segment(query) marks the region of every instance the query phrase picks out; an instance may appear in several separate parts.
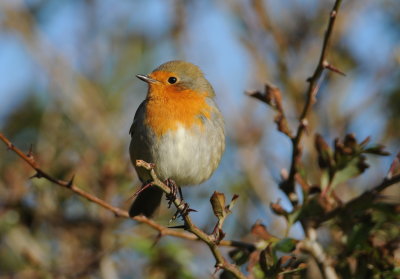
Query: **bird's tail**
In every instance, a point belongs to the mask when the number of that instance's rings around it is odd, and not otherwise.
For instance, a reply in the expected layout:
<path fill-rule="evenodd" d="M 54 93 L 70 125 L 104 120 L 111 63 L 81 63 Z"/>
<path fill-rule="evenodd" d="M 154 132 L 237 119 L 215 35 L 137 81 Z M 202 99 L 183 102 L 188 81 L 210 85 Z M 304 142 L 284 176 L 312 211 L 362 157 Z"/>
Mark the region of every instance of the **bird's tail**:
<path fill-rule="evenodd" d="M 130 216 L 133 217 L 142 214 L 146 216 L 147 217 L 152 217 L 156 210 L 159 206 L 161 202 L 162 194 L 163 196 L 163 191 L 159 188 L 155 186 L 150 186 L 142 191 L 135 200 L 130 208 L 129 213 Z"/>

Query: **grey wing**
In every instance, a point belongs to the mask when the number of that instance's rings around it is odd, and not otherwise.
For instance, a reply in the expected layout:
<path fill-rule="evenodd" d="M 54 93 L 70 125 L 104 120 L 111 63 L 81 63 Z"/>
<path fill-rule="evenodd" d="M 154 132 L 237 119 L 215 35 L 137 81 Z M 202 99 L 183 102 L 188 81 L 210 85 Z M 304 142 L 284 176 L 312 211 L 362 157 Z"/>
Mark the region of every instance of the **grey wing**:
<path fill-rule="evenodd" d="M 139 116 L 144 114 L 146 100 L 144 100 L 139 106 L 135 114 L 133 122 L 130 128 L 129 133 L 131 136 L 132 138 L 133 134 L 133 133 L 135 129 L 135 125 L 136 127 L 138 120 L 139 122 Z"/>
<path fill-rule="evenodd" d="M 129 133 L 131 136 L 131 140 L 129 150 L 131 161 L 135 168 L 141 181 L 146 181 L 151 178 L 145 169 L 136 167 L 136 160 L 140 159 L 148 162 L 153 162 L 153 158 L 151 155 L 151 148 L 152 144 L 151 139 L 150 132 L 144 124 L 145 115 L 146 111 L 146 100 L 141 103 L 136 112 Z"/>

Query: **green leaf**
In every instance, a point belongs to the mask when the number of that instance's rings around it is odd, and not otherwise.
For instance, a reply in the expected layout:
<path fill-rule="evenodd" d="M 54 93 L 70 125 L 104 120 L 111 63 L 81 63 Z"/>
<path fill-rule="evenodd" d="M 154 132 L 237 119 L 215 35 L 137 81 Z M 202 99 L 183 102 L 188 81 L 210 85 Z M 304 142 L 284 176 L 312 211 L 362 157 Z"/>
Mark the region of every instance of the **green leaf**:
<path fill-rule="evenodd" d="M 287 217 L 288 223 L 289 223 L 288 225 L 290 226 L 294 224 L 299 218 L 299 217 L 301 214 L 303 210 L 303 208 L 296 208 L 298 209 L 294 209 Z"/>
<path fill-rule="evenodd" d="M 277 265 L 278 260 L 271 246 L 268 246 L 268 247 L 261 251 L 259 261 L 260 266 L 264 273 L 266 277 L 270 277 L 275 278 L 273 277 L 277 275 L 279 267 Z"/>
<path fill-rule="evenodd" d="M 370 232 L 373 227 L 372 223 L 366 220 L 365 219 L 364 223 L 359 223 L 354 225 L 353 229 L 350 234 L 348 238 L 346 250 L 350 252 L 354 252 L 355 249 L 359 250 L 363 250 L 367 244 L 368 237 Z"/>
<path fill-rule="evenodd" d="M 365 171 L 365 169 L 369 167 L 367 163 L 366 162 L 366 157 L 362 155 L 358 155 L 360 156 L 354 158 L 349 161 L 347 161 L 345 167 L 336 171 L 336 172 L 331 183 L 331 187 L 337 186 L 336 185 L 355 177 L 359 175 Z"/>
<path fill-rule="evenodd" d="M 367 153 L 375 155 L 383 156 L 387 156 L 391 154 L 383 149 L 386 148 L 382 145 L 378 144 L 379 145 L 372 146 L 364 150 L 363 153 Z"/>
<path fill-rule="evenodd" d="M 237 278 L 234 274 L 229 271 L 225 270 L 224 269 L 219 278 L 222 279 L 235 279 Z"/>
<path fill-rule="evenodd" d="M 326 189 L 330 184 L 330 177 L 329 170 L 323 170 L 320 179 L 321 189 Z"/>
<path fill-rule="evenodd" d="M 276 250 L 287 253 L 292 252 L 296 247 L 298 241 L 294 239 L 290 238 L 283 238 L 283 239 L 277 242 L 274 247 Z"/>
<path fill-rule="evenodd" d="M 238 265 L 242 265 L 246 263 L 249 260 L 250 252 L 248 249 L 233 249 L 235 250 L 231 250 L 229 253 L 230 258 Z"/>

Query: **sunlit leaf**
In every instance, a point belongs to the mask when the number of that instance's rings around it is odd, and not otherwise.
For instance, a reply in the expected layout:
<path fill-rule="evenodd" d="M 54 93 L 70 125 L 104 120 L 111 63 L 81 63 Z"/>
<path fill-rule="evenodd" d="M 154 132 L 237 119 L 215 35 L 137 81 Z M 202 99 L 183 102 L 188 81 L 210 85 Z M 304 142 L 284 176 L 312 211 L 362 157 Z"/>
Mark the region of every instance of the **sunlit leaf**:
<path fill-rule="evenodd" d="M 274 247 L 276 250 L 287 253 L 292 252 L 296 247 L 298 241 L 294 239 L 290 238 L 283 238 L 283 239 L 277 242 Z"/>

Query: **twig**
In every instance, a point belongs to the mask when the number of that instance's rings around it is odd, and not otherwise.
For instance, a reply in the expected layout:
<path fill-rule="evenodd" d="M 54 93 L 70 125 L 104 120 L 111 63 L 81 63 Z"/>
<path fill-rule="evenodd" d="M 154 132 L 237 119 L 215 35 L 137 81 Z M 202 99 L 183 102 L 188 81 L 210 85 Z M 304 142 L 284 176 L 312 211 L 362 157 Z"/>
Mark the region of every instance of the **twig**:
<path fill-rule="evenodd" d="M 329 212 L 320 219 L 319 222 L 320 223 L 324 222 L 336 216 L 341 215 L 345 216 L 349 212 L 354 211 L 355 208 L 359 208 L 361 206 L 368 206 L 375 198 L 379 197 L 379 193 L 387 188 L 392 185 L 400 182 L 400 174 L 395 175 L 390 178 L 386 178 L 379 184 L 370 190 L 365 192 L 349 201 L 345 205 L 338 207 L 333 210 Z"/>
<path fill-rule="evenodd" d="M 330 13 L 330 17 L 327 29 L 324 37 L 323 44 L 318 64 L 312 76 L 308 79 L 309 85 L 306 93 L 307 99 L 299 119 L 299 123 L 296 135 L 292 140 L 293 147 L 291 165 L 288 179 L 281 184 L 281 188 L 288 196 L 292 203 L 294 203 L 298 200 L 293 196 L 295 181 L 295 176 L 297 172 L 302 152 L 300 145 L 302 137 L 307 127 L 307 118 L 312 106 L 315 102 L 315 98 L 319 89 L 320 79 L 324 70 L 326 69 L 335 70 L 335 72 L 343 73 L 335 67 L 329 64 L 326 59 L 329 43 L 337 14 L 342 1 L 340 0 L 336 0 L 336 1 Z"/>
<path fill-rule="evenodd" d="M 91 202 L 93 202 L 114 213 L 116 217 L 120 217 L 134 220 L 146 224 L 159 232 L 160 236 L 165 236 L 167 235 L 190 240 L 200 240 L 206 243 L 210 248 L 217 261 L 216 266 L 231 272 L 238 278 L 246 278 L 237 268 L 236 266 L 226 261 L 219 250 L 217 246 L 237 247 L 252 251 L 256 248 L 253 244 L 232 240 L 221 240 L 218 245 L 212 241 L 212 237 L 202 231 L 193 224 L 189 216 L 184 216 L 185 223 L 189 225 L 189 229 L 190 233 L 179 231 L 165 227 L 146 217 L 141 215 L 140 216 L 130 217 L 127 211 L 120 208 L 116 207 L 76 186 L 72 179 L 69 181 L 58 179 L 52 176 L 40 168 L 31 151 L 26 154 L 14 145 L 10 140 L 0 133 L 0 140 L 6 144 L 7 148 L 15 153 L 35 170 L 36 174 L 31 177 L 36 178 L 43 178 L 59 186 L 69 189 L 76 194 L 85 198 Z M 163 189 L 166 193 L 170 193 L 170 188 L 158 179 L 153 169 L 150 170 L 155 185 Z M 183 209 L 179 199 L 175 199 L 174 203 L 179 209 Z M 144 166 L 150 168 L 151 168 L 151 163 Z"/>
<path fill-rule="evenodd" d="M 311 228 L 307 230 L 307 238 L 303 240 L 299 243 L 299 248 L 304 251 L 310 254 L 316 261 L 322 273 L 324 279 L 337 279 L 339 278 L 335 271 L 334 267 L 332 265 L 332 260 L 326 255 L 321 246 L 318 242 L 316 238 L 317 238 L 317 234 L 315 229 Z"/>
<path fill-rule="evenodd" d="M 290 129 L 283 109 L 282 100 L 282 95 L 279 88 L 275 86 L 268 82 L 265 85 L 264 92 L 257 91 L 249 92 L 245 92 L 250 96 L 259 100 L 267 104 L 273 108 L 277 111 L 277 115 L 276 115 L 274 120 L 277 125 L 279 131 L 286 135 L 291 139 L 293 138 L 292 133 Z"/>

